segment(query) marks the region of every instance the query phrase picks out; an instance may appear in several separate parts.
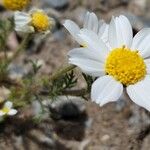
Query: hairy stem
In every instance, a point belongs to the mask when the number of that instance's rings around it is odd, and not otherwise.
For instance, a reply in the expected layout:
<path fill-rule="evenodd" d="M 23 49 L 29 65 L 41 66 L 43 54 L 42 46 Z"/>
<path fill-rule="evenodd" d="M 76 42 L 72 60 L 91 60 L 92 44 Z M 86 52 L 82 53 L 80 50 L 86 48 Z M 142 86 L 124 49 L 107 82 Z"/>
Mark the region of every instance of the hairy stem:
<path fill-rule="evenodd" d="M 65 90 L 63 91 L 63 95 L 77 96 L 85 96 L 83 95 L 87 94 L 87 89 L 83 89 L 85 88 L 81 89 L 76 89 L 72 90 L 68 89 L 70 90 Z"/>
<path fill-rule="evenodd" d="M 89 93 L 86 92 L 88 92 L 87 89 L 83 88 L 81 89 L 70 89 L 62 91 L 62 95 L 66 95 L 75 96 L 82 96 Z M 41 95 L 47 96 L 49 94 L 49 90 L 42 90 L 38 93 Z"/>

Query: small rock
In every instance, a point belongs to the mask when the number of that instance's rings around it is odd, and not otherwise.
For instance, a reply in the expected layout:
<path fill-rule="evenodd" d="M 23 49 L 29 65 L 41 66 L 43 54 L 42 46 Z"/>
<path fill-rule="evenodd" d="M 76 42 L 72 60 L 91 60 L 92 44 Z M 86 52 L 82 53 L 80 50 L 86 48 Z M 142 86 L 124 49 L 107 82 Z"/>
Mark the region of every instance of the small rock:
<path fill-rule="evenodd" d="M 145 112 L 148 112 L 144 109 L 140 107 L 135 104 L 133 104 L 131 108 L 132 110 L 132 115 L 129 119 L 129 124 L 135 128 L 139 129 L 141 127 L 145 125 L 150 125 L 150 118 L 148 113 Z"/>
<path fill-rule="evenodd" d="M 90 118 L 89 119 L 85 121 L 85 127 L 87 128 L 91 128 L 93 121 L 93 120 L 94 119 Z"/>
<path fill-rule="evenodd" d="M 3 86 L 1 87 L 0 88 L 0 99 L 1 97 L 0 102 L 2 98 L 3 101 L 4 100 L 8 98 L 10 93 L 11 93 L 9 89 L 8 89 Z"/>
<path fill-rule="evenodd" d="M 53 33 L 53 35 L 54 39 L 58 41 L 62 41 L 65 37 L 65 35 L 64 30 L 57 30 L 57 31 Z"/>
<path fill-rule="evenodd" d="M 19 44 L 17 40 L 16 34 L 14 32 L 10 34 L 7 41 L 7 44 L 10 50 L 16 50 Z"/>
<path fill-rule="evenodd" d="M 11 59 L 13 56 L 13 52 L 6 52 L 6 54 L 7 58 Z M 5 52 L 0 52 L 0 59 L 4 59 L 5 57 Z"/>
<path fill-rule="evenodd" d="M 13 141 L 14 144 L 16 149 L 23 150 L 24 149 L 23 146 L 23 140 L 22 136 L 14 136 L 12 137 Z"/>
<path fill-rule="evenodd" d="M 150 147 L 150 135 L 148 135 L 145 139 L 144 137 L 144 141 L 143 139 L 141 150 L 148 150 Z"/>
<path fill-rule="evenodd" d="M 43 0 L 46 4 L 53 8 L 54 8 L 58 9 L 63 8 L 68 5 L 68 0 Z"/>
<path fill-rule="evenodd" d="M 80 117 L 79 116 L 84 113 L 86 108 L 85 107 L 84 100 L 78 97 L 71 96 L 67 97 L 65 96 L 61 96 L 59 97 L 53 102 L 48 104 L 53 117 L 56 119 L 60 119 L 61 118 L 65 119 L 69 118 L 73 119 L 72 118 Z"/>
<path fill-rule="evenodd" d="M 34 115 L 39 115 L 42 111 L 41 104 L 37 101 L 33 101 L 32 104 L 32 110 Z"/>
<path fill-rule="evenodd" d="M 90 139 L 85 139 L 87 140 L 83 140 L 81 143 L 80 145 L 79 143 L 79 148 L 77 149 L 82 150 L 83 150 L 87 149 L 90 142 Z"/>
<path fill-rule="evenodd" d="M 109 140 L 110 138 L 111 137 L 107 134 L 105 134 L 101 139 L 102 142 L 105 142 Z"/>
<path fill-rule="evenodd" d="M 118 100 L 116 103 L 116 110 L 118 111 L 122 111 L 122 109 L 126 106 L 126 102 L 123 100 Z"/>
<path fill-rule="evenodd" d="M 34 115 L 34 119 L 38 121 L 39 120 L 44 120 L 49 118 L 49 112 L 47 108 L 37 100 L 35 100 L 34 102 L 33 100 L 30 110 L 32 114 L 33 117 Z"/>
<path fill-rule="evenodd" d="M 38 59 L 36 63 L 37 67 L 41 67 L 45 65 L 45 64 L 44 60 L 40 59 L 39 60 Z"/>
<path fill-rule="evenodd" d="M 12 79 L 20 79 L 26 75 L 27 75 L 28 71 L 25 69 L 26 68 L 20 65 L 10 64 L 8 68 L 9 73 L 9 77 Z"/>
<path fill-rule="evenodd" d="M 55 140 L 53 139 L 53 135 L 50 135 L 50 133 L 47 137 L 44 133 L 43 135 L 43 132 L 36 130 L 32 129 L 34 130 L 31 130 L 29 134 L 34 138 L 38 141 L 36 142 L 40 142 L 39 143 L 47 145 L 49 147 L 50 147 L 54 148 L 55 144 Z"/>

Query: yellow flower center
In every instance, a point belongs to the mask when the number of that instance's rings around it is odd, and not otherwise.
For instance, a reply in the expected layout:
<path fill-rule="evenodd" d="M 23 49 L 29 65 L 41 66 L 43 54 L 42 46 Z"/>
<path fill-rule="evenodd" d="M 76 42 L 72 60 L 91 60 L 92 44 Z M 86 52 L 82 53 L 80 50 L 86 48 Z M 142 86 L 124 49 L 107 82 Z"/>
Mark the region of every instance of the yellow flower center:
<path fill-rule="evenodd" d="M 17 10 L 21 10 L 27 6 L 31 0 L 3 0 L 4 6 L 6 8 L 10 10 L 15 10 L 13 11 Z"/>
<path fill-rule="evenodd" d="M 10 110 L 9 108 L 5 107 L 2 109 L 3 112 L 7 114 Z"/>
<path fill-rule="evenodd" d="M 134 84 L 141 80 L 145 77 L 146 73 L 146 66 L 143 59 L 139 54 L 138 51 L 131 51 L 130 49 L 126 48 L 124 46 L 121 48 L 117 48 L 112 50 L 108 56 L 105 63 L 105 70 L 107 74 L 113 76 L 116 80 L 121 82 L 122 84 L 127 86 L 131 84 Z"/>
<path fill-rule="evenodd" d="M 50 25 L 49 18 L 44 12 L 36 11 L 38 12 L 34 12 L 32 15 L 32 25 L 34 26 L 35 30 L 39 32 L 48 30 L 48 29 Z"/>

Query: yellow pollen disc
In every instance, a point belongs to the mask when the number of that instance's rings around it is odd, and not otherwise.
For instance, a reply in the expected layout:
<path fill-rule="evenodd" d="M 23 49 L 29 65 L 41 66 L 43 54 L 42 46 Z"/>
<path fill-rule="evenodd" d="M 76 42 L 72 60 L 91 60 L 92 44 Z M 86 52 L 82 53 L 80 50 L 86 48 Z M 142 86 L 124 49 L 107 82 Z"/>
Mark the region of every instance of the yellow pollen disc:
<path fill-rule="evenodd" d="M 11 110 L 9 108 L 5 107 L 1 110 L 5 113 L 7 113 Z"/>
<path fill-rule="evenodd" d="M 10 10 L 15 10 L 13 11 L 17 10 L 21 10 L 27 6 L 31 0 L 3 0 L 4 7 Z"/>
<path fill-rule="evenodd" d="M 146 66 L 143 59 L 139 54 L 138 51 L 131 51 L 130 49 L 126 48 L 124 46 L 121 48 L 117 48 L 112 50 L 108 56 L 105 63 L 105 70 L 107 74 L 113 76 L 116 80 L 121 82 L 122 84 L 127 86 L 133 84 L 134 84 L 141 80 L 145 77 L 146 73 Z"/>
<path fill-rule="evenodd" d="M 48 30 L 48 29 L 50 25 L 49 18 L 44 12 L 36 11 L 38 12 L 34 12 L 32 15 L 32 24 L 36 31 L 40 32 Z"/>

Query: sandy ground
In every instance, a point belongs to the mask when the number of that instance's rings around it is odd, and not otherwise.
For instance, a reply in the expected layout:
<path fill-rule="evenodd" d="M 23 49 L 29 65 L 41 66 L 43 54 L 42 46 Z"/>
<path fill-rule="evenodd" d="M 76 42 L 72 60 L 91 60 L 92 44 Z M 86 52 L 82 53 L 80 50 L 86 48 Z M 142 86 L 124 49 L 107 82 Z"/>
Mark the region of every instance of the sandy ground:
<path fill-rule="evenodd" d="M 31 125 L 30 122 L 18 124 L 13 122 L 10 120 L 4 124 L 0 125 L 1 135 L 0 146 L 0 150 L 49 150 L 53 149 L 56 150 L 150 150 L 150 123 L 149 112 L 148 112 L 132 103 L 128 98 L 124 103 L 112 104 L 111 103 L 101 108 L 97 105 L 91 102 L 91 100 L 85 101 L 86 112 L 74 120 L 63 120 L 65 119 L 55 120 L 49 119 L 42 122 L 38 125 Z M 39 59 L 44 60 L 45 64 L 41 69 L 39 75 L 46 74 L 51 74 L 53 71 L 62 66 L 63 63 L 67 63 L 67 52 L 78 45 L 71 38 L 69 34 L 59 23 L 61 23 L 67 18 L 72 19 L 80 24 L 82 23 L 83 16 L 86 10 L 94 11 L 99 17 L 103 18 L 107 21 L 109 21 L 111 16 L 114 15 L 124 14 L 128 16 L 136 31 L 145 26 L 149 26 L 150 12 L 150 5 L 149 0 L 145 1 L 139 0 L 138 2 L 134 0 L 123 2 L 118 0 L 98 1 L 99 0 L 92 1 L 88 0 L 78 1 L 70 0 L 69 6 L 60 10 L 51 8 L 49 11 L 57 18 L 59 28 L 58 26 L 52 36 L 49 36 L 42 44 L 37 39 L 34 44 L 36 48 L 32 45 L 30 46 L 29 50 L 17 59 L 16 62 L 21 64 L 25 59 Z M 16 127 L 21 128 L 23 129 L 18 131 Z M 53 147 L 50 143 L 55 143 Z M 84 86 L 83 82 L 80 86 Z M 52 138 L 56 141 L 51 141 Z M 5 15 L 7 15 L 4 11 Z"/>

